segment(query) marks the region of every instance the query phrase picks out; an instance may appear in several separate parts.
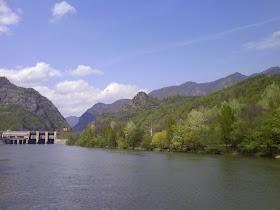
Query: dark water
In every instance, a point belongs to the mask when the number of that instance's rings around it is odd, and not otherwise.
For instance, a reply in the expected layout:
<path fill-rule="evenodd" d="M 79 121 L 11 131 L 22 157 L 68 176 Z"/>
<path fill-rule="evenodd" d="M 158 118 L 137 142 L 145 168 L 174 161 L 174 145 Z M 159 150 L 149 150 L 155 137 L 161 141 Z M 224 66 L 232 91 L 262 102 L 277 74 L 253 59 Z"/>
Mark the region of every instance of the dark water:
<path fill-rule="evenodd" d="M 56 145 L 0 145 L 0 209 L 141 209 L 254 209 L 280 209 L 280 160 L 274 159 L 216 156 L 176 153 L 93 149 Z"/>

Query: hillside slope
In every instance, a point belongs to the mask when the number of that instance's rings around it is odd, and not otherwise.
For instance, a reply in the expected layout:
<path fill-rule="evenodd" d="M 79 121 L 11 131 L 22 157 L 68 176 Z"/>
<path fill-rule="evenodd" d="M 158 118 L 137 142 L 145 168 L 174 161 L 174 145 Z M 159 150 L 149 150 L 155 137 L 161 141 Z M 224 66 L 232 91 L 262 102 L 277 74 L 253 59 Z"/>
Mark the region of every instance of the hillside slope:
<path fill-rule="evenodd" d="M 140 91 L 133 99 L 130 104 L 125 106 L 117 112 L 113 113 L 103 113 L 96 119 L 95 124 L 97 126 L 109 125 L 111 121 L 118 122 L 127 122 L 131 120 L 143 128 L 149 128 L 152 122 L 155 127 L 163 127 L 165 123 L 166 117 L 169 115 L 173 115 L 179 118 L 184 111 L 186 106 L 187 107 L 196 99 L 200 97 L 196 96 L 181 96 L 179 95 L 169 96 L 159 100 L 156 97 L 150 96 Z M 141 104 L 138 102 L 142 100 Z"/>
<path fill-rule="evenodd" d="M 73 131 L 79 132 L 83 130 L 89 123 L 95 121 L 96 118 L 102 113 L 108 112 L 109 113 L 115 112 L 125 105 L 130 103 L 131 100 L 127 99 L 122 99 L 110 104 L 98 103 L 96 104 L 85 112 L 79 119 L 79 122 L 73 127 Z"/>
<path fill-rule="evenodd" d="M 272 67 L 260 73 L 256 73 L 251 75 L 252 76 L 246 76 L 241 74 L 237 72 L 228 76 L 224 78 L 222 78 L 212 82 L 203 83 L 187 82 L 183 84 L 178 86 L 174 86 L 166 87 L 159 89 L 153 91 L 149 93 L 149 95 L 157 97 L 159 99 L 161 99 L 167 96 L 173 95 L 192 96 L 196 95 L 197 96 L 204 96 L 209 94 L 215 91 L 220 90 L 236 83 L 244 80 L 251 77 L 257 76 L 262 74 L 265 75 L 279 74 L 280 72 L 280 67 Z"/>
<path fill-rule="evenodd" d="M 19 87 L 13 84 L 7 79 L 4 77 L 0 77 L 0 130 L 5 130 L 9 129 L 14 130 L 62 130 L 70 126 L 68 124 L 53 103 L 33 89 L 31 88 L 25 88 Z"/>
<path fill-rule="evenodd" d="M 151 123 L 160 130 L 160 129 L 165 127 L 166 120 L 169 115 L 174 116 L 176 120 L 182 119 L 186 119 L 188 114 L 190 113 L 192 109 L 198 109 L 201 107 L 206 107 L 211 108 L 215 106 L 219 107 L 223 101 L 227 101 L 230 99 L 234 99 L 245 104 L 256 103 L 261 97 L 266 87 L 274 82 L 280 86 L 280 76 L 278 75 L 270 76 L 261 75 L 252 77 L 223 89 L 212 93 L 207 96 L 181 96 L 179 95 L 169 96 L 159 100 L 154 97 L 148 96 L 148 99 L 146 103 L 128 110 L 120 110 L 119 112 L 111 113 L 104 113 L 99 116 L 95 122 L 95 125 L 108 125 L 112 121 L 125 123 L 132 120 L 135 123 L 143 128 L 149 129 Z"/>

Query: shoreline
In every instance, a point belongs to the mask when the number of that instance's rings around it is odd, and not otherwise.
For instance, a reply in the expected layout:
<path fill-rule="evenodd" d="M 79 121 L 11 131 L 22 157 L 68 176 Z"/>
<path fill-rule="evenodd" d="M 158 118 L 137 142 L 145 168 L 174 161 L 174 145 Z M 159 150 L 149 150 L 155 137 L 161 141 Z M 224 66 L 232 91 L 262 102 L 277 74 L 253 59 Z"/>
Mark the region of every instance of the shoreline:
<path fill-rule="evenodd" d="M 226 153 L 211 153 L 204 151 L 178 151 L 174 150 L 157 148 L 151 149 L 150 150 L 140 147 L 131 148 L 133 147 L 126 148 L 110 147 L 91 147 L 76 145 L 67 145 L 66 143 L 66 146 L 75 146 L 89 148 L 111 149 L 121 150 L 140 151 L 160 152 L 173 152 L 177 153 L 196 154 L 214 155 L 225 156 L 230 156 L 235 157 L 233 156 L 240 157 L 254 157 L 259 158 L 257 157 L 270 158 L 280 159 L 280 154 L 278 154 L 274 156 L 269 156 L 265 155 L 263 156 L 257 153 L 254 153 L 245 155 L 237 151 L 234 151 Z"/>

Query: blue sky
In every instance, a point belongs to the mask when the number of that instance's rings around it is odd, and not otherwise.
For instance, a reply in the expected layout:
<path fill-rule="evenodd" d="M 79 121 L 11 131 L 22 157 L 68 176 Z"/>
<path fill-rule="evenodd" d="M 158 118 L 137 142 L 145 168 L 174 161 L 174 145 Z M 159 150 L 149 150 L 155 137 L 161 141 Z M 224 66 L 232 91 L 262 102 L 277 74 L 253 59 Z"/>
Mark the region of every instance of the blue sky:
<path fill-rule="evenodd" d="M 0 0 L 0 76 L 5 76 L 18 85 L 25 87 L 33 87 L 53 102 L 64 116 L 74 115 L 79 116 L 97 102 L 109 103 L 122 98 L 132 98 L 140 89 L 148 92 L 162 87 L 181 84 L 188 81 L 207 82 L 215 80 L 235 72 L 239 72 L 248 75 L 265 70 L 270 67 L 280 66 L 280 0 L 274 0 L 218 0 L 191 1 L 183 0 L 71 0 L 64 1 L 48 0 L 41 1 L 34 0 Z"/>

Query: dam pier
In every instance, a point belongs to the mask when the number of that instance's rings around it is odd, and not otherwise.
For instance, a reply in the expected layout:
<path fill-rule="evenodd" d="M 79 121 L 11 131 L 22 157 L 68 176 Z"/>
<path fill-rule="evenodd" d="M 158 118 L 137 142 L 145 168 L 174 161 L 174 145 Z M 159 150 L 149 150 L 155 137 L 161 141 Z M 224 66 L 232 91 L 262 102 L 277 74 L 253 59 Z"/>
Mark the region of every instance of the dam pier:
<path fill-rule="evenodd" d="M 67 140 L 68 139 L 58 139 L 58 132 L 60 131 L 4 131 L 2 134 L 2 141 L 6 144 L 65 144 Z"/>

